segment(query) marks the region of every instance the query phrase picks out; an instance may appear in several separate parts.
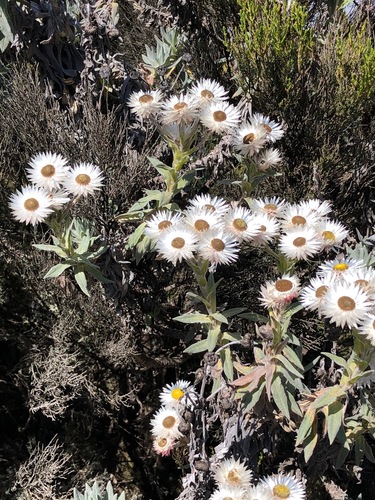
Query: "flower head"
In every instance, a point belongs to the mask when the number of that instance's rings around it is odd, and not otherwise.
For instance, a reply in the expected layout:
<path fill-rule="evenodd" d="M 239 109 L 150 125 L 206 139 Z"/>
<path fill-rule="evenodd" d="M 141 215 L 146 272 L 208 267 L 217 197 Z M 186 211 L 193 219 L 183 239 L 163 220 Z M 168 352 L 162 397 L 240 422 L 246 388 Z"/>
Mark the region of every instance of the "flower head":
<path fill-rule="evenodd" d="M 310 227 L 318 221 L 318 216 L 310 211 L 309 208 L 304 205 L 300 204 L 293 204 L 287 206 L 284 211 L 281 217 L 281 221 L 283 229 L 286 230 L 300 228 L 305 226 Z"/>
<path fill-rule="evenodd" d="M 332 283 L 330 279 L 326 277 L 318 277 L 310 279 L 310 284 L 304 288 L 301 292 L 300 297 L 300 301 L 303 306 L 308 310 L 317 310 L 320 318 L 322 304 L 324 303 L 324 299 L 327 292 Z"/>
<path fill-rule="evenodd" d="M 245 156 L 252 156 L 260 151 L 266 142 L 266 133 L 265 129 L 261 126 L 255 126 L 249 123 L 245 123 L 239 128 L 233 138 L 233 144 L 236 151 Z"/>
<path fill-rule="evenodd" d="M 306 227 L 301 227 L 301 229 L 294 229 L 281 236 L 279 244 L 279 248 L 281 252 L 291 259 L 306 260 L 319 252 L 321 248 L 321 242 L 317 234 L 314 229 Z"/>
<path fill-rule="evenodd" d="M 272 197 L 270 198 L 266 197 L 263 199 L 253 199 L 248 202 L 250 209 L 254 212 L 260 214 L 267 215 L 271 217 L 280 217 L 285 209 L 285 200 L 281 199 L 278 197 Z"/>
<path fill-rule="evenodd" d="M 225 485 L 221 485 L 209 498 L 209 500 L 246 500 L 246 489 L 235 488 Z"/>
<path fill-rule="evenodd" d="M 53 212 L 51 200 L 47 192 L 40 188 L 33 186 L 27 186 L 11 195 L 9 205 L 14 218 L 21 222 L 34 225 L 37 223 L 42 222 L 47 216 Z"/>
<path fill-rule="evenodd" d="M 159 90 L 146 92 L 140 91 L 132 93 L 128 101 L 128 105 L 133 112 L 137 114 L 141 118 L 155 118 L 161 108 L 162 104 L 162 94 Z"/>
<path fill-rule="evenodd" d="M 247 209 L 243 207 L 234 207 L 228 211 L 223 220 L 224 224 L 224 230 L 229 234 L 235 238 L 239 242 L 252 240 L 251 239 L 260 232 L 260 225 L 255 219 L 253 214 Z"/>
<path fill-rule="evenodd" d="M 330 261 L 326 261 L 318 267 L 318 276 L 326 276 L 330 277 L 334 281 L 341 281 L 346 273 L 350 270 L 356 270 L 364 267 L 363 261 L 349 258 L 338 258 Z"/>
<path fill-rule="evenodd" d="M 229 210 L 229 206 L 227 202 L 222 198 L 215 196 L 213 197 L 208 194 L 201 194 L 203 195 L 198 195 L 189 201 L 190 206 L 193 207 L 210 210 L 219 216 L 223 215 Z"/>
<path fill-rule="evenodd" d="M 264 484 L 261 483 L 256 486 L 254 486 L 248 490 L 248 495 L 245 500 L 274 500 L 274 497 L 271 488 Z"/>
<path fill-rule="evenodd" d="M 371 345 L 375 347 L 375 314 L 371 313 L 368 313 L 362 320 L 358 329 L 358 332 L 362 335 L 366 336 L 366 338 L 370 341 Z"/>
<path fill-rule="evenodd" d="M 172 408 L 161 407 L 156 413 L 150 422 L 152 427 L 151 432 L 156 438 L 169 438 L 172 440 L 179 439 L 182 435 L 178 429 L 178 427 L 181 421 L 181 418 L 176 410 Z"/>
<path fill-rule="evenodd" d="M 158 239 L 162 232 L 171 227 L 181 222 L 182 217 L 181 213 L 169 211 L 170 210 L 161 210 L 151 216 L 151 218 L 146 222 L 146 227 L 144 230 L 145 235 L 152 239 Z"/>
<path fill-rule="evenodd" d="M 282 138 L 284 134 L 284 131 L 282 127 L 278 122 L 274 121 L 267 117 L 259 113 L 256 113 L 251 116 L 250 121 L 253 126 L 259 127 L 259 126 L 263 128 L 267 136 L 267 140 L 274 142 Z"/>
<path fill-rule="evenodd" d="M 321 241 L 322 249 L 330 249 L 334 248 L 339 247 L 344 239 L 349 235 L 349 231 L 340 223 L 328 219 L 324 219 L 314 225 L 314 229 L 316 230 Z"/>
<path fill-rule="evenodd" d="M 278 149 L 274 148 L 268 148 L 263 150 L 255 157 L 255 161 L 260 171 L 266 171 L 278 164 L 283 160 Z"/>
<path fill-rule="evenodd" d="M 269 476 L 263 479 L 262 478 L 262 483 L 271 489 L 273 496 L 275 500 L 281 499 L 296 500 L 304 500 L 306 497 L 305 489 L 301 481 L 290 475 L 279 474 L 277 475 Z"/>
<path fill-rule="evenodd" d="M 252 472 L 238 459 L 231 458 L 229 459 L 225 459 L 222 463 L 218 465 L 214 473 L 214 477 L 216 482 L 221 486 L 228 486 L 234 488 L 245 489 L 250 487 L 252 478 Z"/>
<path fill-rule="evenodd" d="M 81 163 L 74 166 L 68 173 L 64 182 L 64 187 L 67 191 L 75 196 L 82 196 L 86 197 L 93 194 L 103 186 L 104 177 L 98 166 L 96 166 L 90 163 Z"/>
<path fill-rule="evenodd" d="M 270 308 L 279 308 L 288 304 L 299 295 L 300 287 L 299 279 L 295 276 L 291 276 L 285 273 L 282 277 L 274 281 L 269 281 L 264 285 L 261 286 L 261 296 L 260 300 L 265 307 Z"/>
<path fill-rule="evenodd" d="M 162 455 L 162 456 L 166 456 L 170 455 L 171 452 L 175 446 L 176 442 L 175 440 L 169 437 L 156 437 L 153 442 L 153 448 L 156 453 Z"/>
<path fill-rule="evenodd" d="M 193 85 L 190 91 L 191 94 L 201 107 L 205 107 L 212 102 L 216 102 L 226 100 L 228 92 L 226 91 L 224 87 L 214 80 L 208 79 L 201 79 Z"/>
<path fill-rule="evenodd" d="M 163 124 L 168 124 L 172 123 L 181 124 L 187 125 L 193 122 L 198 115 L 198 108 L 196 103 L 192 96 L 187 94 L 181 94 L 178 96 L 173 96 L 169 99 L 164 102 L 162 108 L 162 120 Z"/>
<path fill-rule="evenodd" d="M 202 109 L 200 117 L 202 124 L 211 131 L 220 134 L 225 134 L 236 128 L 240 119 L 240 111 L 238 110 L 232 105 L 224 101 L 222 102 L 214 102 Z"/>
<path fill-rule="evenodd" d="M 214 212 L 211 208 L 197 208 L 193 207 L 188 209 L 185 213 L 185 217 L 184 222 L 195 231 L 200 234 L 210 229 L 215 228 L 222 226 L 222 220 L 215 210 Z"/>
<path fill-rule="evenodd" d="M 62 190 L 54 190 L 50 192 L 48 192 L 48 198 L 50 199 L 51 203 L 51 208 L 55 210 L 58 210 L 62 208 L 62 206 L 70 201 L 69 194 L 65 190 L 61 189 Z"/>
<path fill-rule="evenodd" d="M 193 253 L 196 249 L 198 240 L 198 236 L 195 231 L 183 223 L 179 223 L 170 227 L 161 233 L 157 241 L 156 247 L 162 257 L 176 265 L 176 263 L 180 261 L 193 258 Z"/>
<path fill-rule="evenodd" d="M 67 165 L 67 160 L 62 157 L 61 155 L 48 152 L 46 153 L 41 153 L 33 157 L 29 162 L 30 167 L 26 168 L 28 180 L 36 186 L 44 189 L 49 192 L 55 189 L 59 189 L 63 182 L 69 169 Z"/>
<path fill-rule="evenodd" d="M 237 239 L 219 229 L 214 228 L 203 233 L 198 244 L 198 254 L 202 259 L 207 260 L 211 263 L 211 270 L 215 270 L 218 264 L 222 264 L 226 265 L 237 260 L 239 251 Z"/>
<path fill-rule="evenodd" d="M 169 384 L 165 387 L 160 395 L 161 403 L 166 407 L 172 407 L 176 408 L 180 406 L 185 406 L 192 407 L 196 402 L 198 397 L 196 392 L 194 388 L 188 381 L 183 380 L 179 380 L 173 384 Z"/>
<path fill-rule="evenodd" d="M 254 221 L 255 222 L 260 225 L 260 230 L 257 235 L 253 239 L 252 244 L 260 246 L 270 242 L 275 238 L 279 236 L 280 229 L 280 225 L 278 221 L 274 218 L 270 217 L 265 214 L 256 214 Z"/>

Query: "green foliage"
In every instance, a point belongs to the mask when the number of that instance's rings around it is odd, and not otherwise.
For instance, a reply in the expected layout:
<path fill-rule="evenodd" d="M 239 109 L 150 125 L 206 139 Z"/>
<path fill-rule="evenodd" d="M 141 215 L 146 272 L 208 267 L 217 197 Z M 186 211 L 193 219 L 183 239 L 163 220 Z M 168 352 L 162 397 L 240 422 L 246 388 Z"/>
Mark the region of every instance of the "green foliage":
<path fill-rule="evenodd" d="M 124 492 L 119 496 L 113 492 L 113 488 L 110 481 L 107 484 L 105 492 L 101 493 L 100 489 L 96 481 L 91 488 L 87 483 L 85 486 L 85 490 L 83 494 L 76 489 L 74 489 L 74 500 L 125 500 L 125 494 Z"/>
<path fill-rule="evenodd" d="M 14 37 L 11 18 L 10 18 L 8 10 L 8 0 L 0 0 L 0 52 L 4 52 L 10 44 L 14 42 Z"/>

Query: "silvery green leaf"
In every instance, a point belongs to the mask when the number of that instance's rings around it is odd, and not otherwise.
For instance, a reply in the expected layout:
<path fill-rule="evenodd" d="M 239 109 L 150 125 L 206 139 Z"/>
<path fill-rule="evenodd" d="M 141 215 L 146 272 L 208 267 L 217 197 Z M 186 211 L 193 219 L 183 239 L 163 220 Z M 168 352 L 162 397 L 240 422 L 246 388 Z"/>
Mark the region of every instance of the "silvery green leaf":
<path fill-rule="evenodd" d="M 192 324 L 195 323 L 200 323 L 204 324 L 208 323 L 212 323 L 212 319 L 208 315 L 200 313 L 185 313 L 185 314 L 178 316 L 174 318 L 173 319 L 182 323 Z"/>
<path fill-rule="evenodd" d="M 90 296 L 90 295 L 87 288 L 87 281 L 86 276 L 84 272 L 79 265 L 79 267 L 78 267 L 77 265 L 78 269 L 74 269 L 74 277 L 78 285 L 82 291 L 82 292 L 88 296 Z"/>
<path fill-rule="evenodd" d="M 61 263 L 54 266 L 45 274 L 44 278 L 47 279 L 55 278 L 59 276 L 67 269 L 73 265 L 71 264 L 65 263 Z"/>
<path fill-rule="evenodd" d="M 8 1 L 6 0 L 0 0 L 0 51 L 3 52 L 5 51 L 9 44 L 13 43 L 14 37 L 12 30 L 12 23 L 7 9 Z"/>
<path fill-rule="evenodd" d="M 65 251 L 61 248 L 57 246 L 53 245 L 41 244 L 33 244 L 34 247 L 41 250 L 47 251 L 51 251 L 56 253 L 59 257 L 63 258 L 67 258 L 69 257 Z"/>
<path fill-rule="evenodd" d="M 96 269 L 96 267 L 91 266 L 87 266 L 86 265 L 85 270 L 101 283 L 105 283 L 110 284 L 108 283 L 113 283 L 113 281 L 109 279 L 102 275 L 102 273 Z"/>
<path fill-rule="evenodd" d="M 190 346 L 188 347 L 183 351 L 184 353 L 193 354 L 201 352 L 208 350 L 208 341 L 207 339 L 203 339 L 203 340 L 198 341 Z"/>

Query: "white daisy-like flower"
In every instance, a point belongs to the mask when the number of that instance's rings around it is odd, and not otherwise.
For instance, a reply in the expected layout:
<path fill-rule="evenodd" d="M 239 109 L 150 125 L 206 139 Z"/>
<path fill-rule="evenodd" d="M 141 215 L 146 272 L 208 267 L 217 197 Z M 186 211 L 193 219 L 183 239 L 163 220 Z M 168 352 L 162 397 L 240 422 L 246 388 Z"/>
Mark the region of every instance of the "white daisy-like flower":
<path fill-rule="evenodd" d="M 332 284 L 330 278 L 324 277 L 317 277 L 310 280 L 310 284 L 301 291 L 299 299 L 302 305 L 308 310 L 317 310 L 319 314 L 319 318 L 321 315 L 321 308 L 324 301 L 325 296 L 329 288 Z"/>
<path fill-rule="evenodd" d="M 161 109 L 163 96 L 159 90 L 145 92 L 142 90 L 137 92 L 132 93 L 128 101 L 128 105 L 134 113 L 141 118 L 145 119 L 150 118 L 155 118 Z"/>
<path fill-rule="evenodd" d="M 223 485 L 218 489 L 213 492 L 213 493 L 209 498 L 209 500 L 243 500 L 247 499 L 246 495 L 246 491 L 245 489 L 235 488 L 230 487 L 230 486 Z"/>
<path fill-rule="evenodd" d="M 183 380 L 179 380 L 173 384 L 169 384 L 165 387 L 160 395 L 160 399 L 162 403 L 165 407 L 171 407 L 178 408 L 179 406 L 183 406 L 192 407 L 197 402 L 198 396 L 195 389 L 188 381 Z"/>
<path fill-rule="evenodd" d="M 278 197 L 272 197 L 270 198 L 266 197 L 263 199 L 253 199 L 250 201 L 248 201 L 248 205 L 253 212 L 260 214 L 265 214 L 271 217 L 280 217 L 285 209 L 286 207 L 286 202 Z"/>
<path fill-rule="evenodd" d="M 240 120 L 241 113 L 236 107 L 225 101 L 221 102 L 214 102 L 202 109 L 200 116 L 201 123 L 214 133 L 223 134 L 227 133 L 233 130 L 237 127 Z"/>
<path fill-rule="evenodd" d="M 321 251 L 321 241 L 314 229 L 302 226 L 301 229 L 293 229 L 280 237 L 279 250 L 290 259 L 307 260 Z"/>
<path fill-rule="evenodd" d="M 266 171 L 278 164 L 282 161 L 281 155 L 278 149 L 274 148 L 267 148 L 266 150 L 262 151 L 255 157 L 255 161 L 260 171 Z"/>
<path fill-rule="evenodd" d="M 179 96 L 173 96 L 167 100 L 163 103 L 162 108 L 161 116 L 163 124 L 168 124 L 172 123 L 188 125 L 191 124 L 198 115 L 199 110 L 198 109 L 197 104 L 191 95 L 181 93 Z"/>
<path fill-rule="evenodd" d="M 321 308 L 322 313 L 324 317 L 330 318 L 330 323 L 334 323 L 338 326 L 343 327 L 346 325 L 350 328 L 357 327 L 360 322 L 364 320 L 367 314 L 372 310 L 374 303 L 369 297 L 358 285 L 354 286 L 350 286 L 344 282 L 338 282 L 331 286 L 328 290 Z"/>
<path fill-rule="evenodd" d="M 350 269 L 345 273 L 343 275 L 343 280 L 350 284 L 358 285 L 361 289 L 367 293 L 370 297 L 375 298 L 375 272 L 374 268 L 363 267 L 358 269 Z"/>
<path fill-rule="evenodd" d="M 361 323 L 358 329 L 358 332 L 362 335 L 366 336 L 366 338 L 370 341 L 371 345 L 375 347 L 375 315 L 374 313 L 370 313 L 365 316 L 365 317 L 361 322 Z"/>
<path fill-rule="evenodd" d="M 223 220 L 224 224 L 224 230 L 229 234 L 239 241 L 237 242 L 248 241 L 250 240 L 260 232 L 260 224 L 255 220 L 254 216 L 251 211 L 243 207 L 234 207 L 228 211 Z"/>
<path fill-rule="evenodd" d="M 260 151 L 266 142 L 267 138 L 265 129 L 261 126 L 255 126 L 247 122 L 247 123 L 242 124 L 233 137 L 233 143 L 234 149 L 244 156 L 252 156 Z"/>
<path fill-rule="evenodd" d="M 217 483 L 221 486 L 228 486 L 233 488 L 246 489 L 251 486 L 252 476 L 252 472 L 242 463 L 241 463 L 240 459 L 236 460 L 233 458 L 226 459 L 220 464 L 219 464 L 214 472 L 214 478 Z"/>
<path fill-rule="evenodd" d="M 193 199 L 189 201 L 190 206 L 193 207 L 210 210 L 214 212 L 219 216 L 223 215 L 228 211 L 230 207 L 228 203 L 222 198 L 215 196 L 213 197 L 208 194 L 203 194 L 201 195 L 196 195 Z"/>
<path fill-rule="evenodd" d="M 182 437 L 182 433 L 177 429 L 181 421 L 181 418 L 178 412 L 174 408 L 169 408 L 161 407 L 156 413 L 150 422 L 152 427 L 151 432 L 154 435 L 156 439 L 165 438 L 169 438 L 172 440 L 176 440 Z"/>
<path fill-rule="evenodd" d="M 192 87 L 190 91 L 191 94 L 201 107 L 206 106 L 212 102 L 222 101 L 227 99 L 228 92 L 226 91 L 224 87 L 214 80 L 208 79 L 201 79 L 195 83 Z"/>
<path fill-rule="evenodd" d="M 312 226 L 317 223 L 317 218 L 316 214 L 311 213 L 305 205 L 299 204 L 289 204 L 285 209 L 280 219 L 283 229 L 286 230 L 292 229 L 298 227 L 308 226 Z"/>
<path fill-rule="evenodd" d="M 30 167 L 26 168 L 27 174 L 27 179 L 36 186 L 44 189 L 49 192 L 55 189 L 59 189 L 63 183 L 69 170 L 66 159 L 59 154 L 47 152 L 48 153 L 41 153 L 33 157 L 29 162 Z"/>
<path fill-rule="evenodd" d="M 340 246 L 342 242 L 349 234 L 349 232 L 341 223 L 327 219 L 322 219 L 321 221 L 314 225 L 314 228 L 318 234 L 321 240 L 322 248 L 325 249 L 330 249 L 335 248 Z"/>
<path fill-rule="evenodd" d="M 150 238 L 155 240 L 158 239 L 162 232 L 171 227 L 181 222 L 182 214 L 178 212 L 174 212 L 167 210 L 161 210 L 156 213 L 146 222 L 146 226 L 144 230 L 144 234 Z"/>
<path fill-rule="evenodd" d="M 176 442 L 175 440 L 170 438 L 171 437 L 158 437 L 154 439 L 153 444 L 153 448 L 156 453 L 161 455 L 164 456 L 169 456 L 171 452 L 175 446 Z"/>
<path fill-rule="evenodd" d="M 295 500 L 305 500 L 306 496 L 305 489 L 301 481 L 290 475 L 278 474 L 263 478 L 261 481 L 264 484 L 272 490 L 274 500 L 282 499 Z"/>
<path fill-rule="evenodd" d="M 45 190 L 34 186 L 26 186 L 10 196 L 10 201 L 9 205 L 12 212 L 13 217 L 20 222 L 24 222 L 28 224 L 34 225 L 41 222 L 53 212 L 51 205 L 51 200 Z"/>
<path fill-rule="evenodd" d="M 349 258 L 338 258 L 330 261 L 326 261 L 318 267 L 318 272 L 316 273 L 320 276 L 328 276 L 334 281 L 339 281 L 343 279 L 344 273 L 346 273 L 350 270 L 356 270 L 364 267 L 363 261 Z"/>
<path fill-rule="evenodd" d="M 56 190 L 49 192 L 48 191 L 48 196 L 51 202 L 51 208 L 55 210 L 58 210 L 62 208 L 62 206 L 70 201 L 69 193 L 67 191 L 63 190 Z"/>
<path fill-rule="evenodd" d="M 254 486 L 248 490 L 246 500 L 274 500 L 274 497 L 271 488 L 264 484 L 259 484 L 256 486 Z"/>
<path fill-rule="evenodd" d="M 278 221 L 274 218 L 270 217 L 265 214 L 256 214 L 254 221 L 260 225 L 260 230 L 258 234 L 253 238 L 252 244 L 260 246 L 270 242 L 274 239 L 279 236 L 280 232 L 280 225 Z"/>
<path fill-rule="evenodd" d="M 312 199 L 310 200 L 305 200 L 300 202 L 299 205 L 303 207 L 307 211 L 305 212 L 313 214 L 319 217 L 325 217 L 332 212 L 332 208 L 330 202 L 326 201 L 321 202 L 320 200 L 316 199 Z"/>
<path fill-rule="evenodd" d="M 210 229 L 215 228 L 220 228 L 223 224 L 222 218 L 216 212 L 209 208 L 198 208 L 192 207 L 185 211 L 185 215 L 184 222 L 195 231 L 198 233 L 201 233 Z"/>
<path fill-rule="evenodd" d="M 198 236 L 195 231 L 183 223 L 179 223 L 167 229 L 161 233 L 156 243 L 156 247 L 161 256 L 175 265 L 177 262 L 193 258 L 193 252 L 197 249 Z"/>
<path fill-rule="evenodd" d="M 260 126 L 264 129 L 267 135 L 267 139 L 274 142 L 282 138 L 285 132 L 284 131 L 282 125 L 259 113 L 255 113 L 250 117 L 250 121 L 252 125 L 257 127 Z"/>
<path fill-rule="evenodd" d="M 100 190 L 103 185 L 104 176 L 99 167 L 89 163 L 80 163 L 80 164 L 73 166 L 68 173 L 63 185 L 65 190 L 77 197 L 82 196 L 86 197 L 93 194 L 96 191 Z"/>
<path fill-rule="evenodd" d="M 264 285 L 261 286 L 261 295 L 260 300 L 264 307 L 271 308 L 279 308 L 288 304 L 299 295 L 300 287 L 300 282 L 298 277 L 285 274 L 282 277 L 274 281 L 269 281 Z"/>
<path fill-rule="evenodd" d="M 218 264 L 222 264 L 227 265 L 237 260 L 238 258 L 239 249 L 237 240 L 227 233 L 223 232 L 223 230 L 215 228 L 202 233 L 198 245 L 198 254 L 201 258 L 210 262 L 212 271 L 215 270 Z"/>

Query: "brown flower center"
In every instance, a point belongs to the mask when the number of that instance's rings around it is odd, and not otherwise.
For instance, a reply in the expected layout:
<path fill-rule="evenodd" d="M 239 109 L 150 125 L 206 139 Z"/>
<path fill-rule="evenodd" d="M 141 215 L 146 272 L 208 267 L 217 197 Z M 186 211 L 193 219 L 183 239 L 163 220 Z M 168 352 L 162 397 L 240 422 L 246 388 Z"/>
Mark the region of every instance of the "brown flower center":
<path fill-rule="evenodd" d="M 163 419 L 162 423 L 163 427 L 169 429 L 173 427 L 176 423 L 176 419 L 174 416 L 170 415 Z"/>
<path fill-rule="evenodd" d="M 210 91 L 206 89 L 201 91 L 201 97 L 208 100 L 212 100 L 214 98 L 214 94 Z"/>
<path fill-rule="evenodd" d="M 279 279 L 281 280 L 277 280 L 275 284 L 275 287 L 278 292 L 285 292 L 290 291 L 293 287 L 293 282 L 287 279 Z"/>
<path fill-rule="evenodd" d="M 197 231 L 201 232 L 209 229 L 210 227 L 210 226 L 207 221 L 198 219 L 200 220 L 195 221 L 194 226 Z"/>
<path fill-rule="evenodd" d="M 228 483 L 232 484 L 236 484 L 236 485 L 241 483 L 241 477 L 237 470 L 233 469 L 234 470 L 230 470 L 227 476 Z"/>
<path fill-rule="evenodd" d="M 366 288 L 369 284 L 370 283 L 366 280 L 362 279 L 359 279 L 354 281 L 354 284 L 359 286 L 361 288 Z"/>
<path fill-rule="evenodd" d="M 295 225 L 302 225 L 306 224 L 307 221 L 306 220 L 303 216 L 295 215 L 291 220 L 292 224 Z"/>
<path fill-rule="evenodd" d="M 176 249 L 182 249 L 185 245 L 185 240 L 181 237 L 177 237 L 173 239 L 171 243 L 171 246 Z"/>
<path fill-rule="evenodd" d="M 55 173 L 56 171 L 55 167 L 51 164 L 47 164 L 41 169 L 41 173 L 43 177 L 47 177 L 48 178 L 52 177 Z"/>
<path fill-rule="evenodd" d="M 282 499 L 286 499 L 289 498 L 290 494 L 290 489 L 287 485 L 283 484 L 279 484 L 273 487 L 273 494 L 274 494 L 276 498 Z"/>
<path fill-rule="evenodd" d="M 328 290 L 328 286 L 324 285 L 321 286 L 316 289 L 316 290 L 315 294 L 316 298 L 320 298 L 324 297 Z"/>
<path fill-rule="evenodd" d="M 167 439 L 166 438 L 162 438 L 157 441 L 158 446 L 162 448 L 166 446 L 167 442 Z"/>
<path fill-rule="evenodd" d="M 351 311 L 355 309 L 356 305 L 355 301 L 350 297 L 344 296 L 343 296 L 338 299 L 337 303 L 340 309 L 344 311 Z"/>
<path fill-rule="evenodd" d="M 82 174 L 77 175 L 75 179 L 76 183 L 80 185 L 86 186 L 90 184 L 91 180 L 90 176 L 82 173 Z"/>
<path fill-rule="evenodd" d="M 375 331 L 375 319 L 372 324 L 372 327 Z"/>
<path fill-rule="evenodd" d="M 207 204 L 202 207 L 208 211 L 215 212 L 216 210 L 216 209 L 213 205 L 209 204 Z"/>
<path fill-rule="evenodd" d="M 214 121 L 218 122 L 222 122 L 226 120 L 227 118 L 227 116 L 225 112 L 221 111 L 216 111 L 213 113 L 213 117 Z"/>
<path fill-rule="evenodd" d="M 212 248 L 218 252 L 220 252 L 224 250 L 225 249 L 225 245 L 223 241 L 222 240 L 218 238 L 213 238 L 210 243 Z"/>
<path fill-rule="evenodd" d="M 147 94 L 143 94 L 139 99 L 139 102 L 142 104 L 147 104 L 151 103 L 154 99 L 152 95 Z"/>
<path fill-rule="evenodd" d="M 263 211 L 270 212 L 275 212 L 277 209 L 277 205 L 273 204 L 265 204 L 263 208 L 265 210 Z"/>
<path fill-rule="evenodd" d="M 38 201 L 34 198 L 30 198 L 24 201 L 24 208 L 29 211 L 36 211 L 39 207 L 40 205 Z"/>
<path fill-rule="evenodd" d="M 266 226 L 262 225 L 260 227 L 260 231 L 262 232 L 266 232 L 267 230 Z"/>
<path fill-rule="evenodd" d="M 168 220 L 162 220 L 158 225 L 158 229 L 161 230 L 161 231 L 166 229 L 172 225 L 172 222 Z"/>
<path fill-rule="evenodd" d="M 296 247 L 301 247 L 305 245 L 306 245 L 307 241 L 306 238 L 302 237 L 298 237 L 293 240 L 293 245 Z"/>
<path fill-rule="evenodd" d="M 265 130 L 268 134 L 272 132 L 272 128 L 267 124 L 266 123 L 262 123 L 262 125 Z"/>
<path fill-rule="evenodd" d="M 184 102 L 179 102 L 175 104 L 174 107 L 175 110 L 178 111 L 182 110 L 188 107 L 188 104 Z"/>
<path fill-rule="evenodd" d="M 250 134 L 246 134 L 243 138 L 243 144 L 251 144 L 255 138 L 255 134 L 253 133 L 248 133 Z"/>
<path fill-rule="evenodd" d="M 242 219 L 238 218 L 233 220 L 232 224 L 235 229 L 241 231 L 245 231 L 247 228 L 248 227 L 246 222 Z"/>

